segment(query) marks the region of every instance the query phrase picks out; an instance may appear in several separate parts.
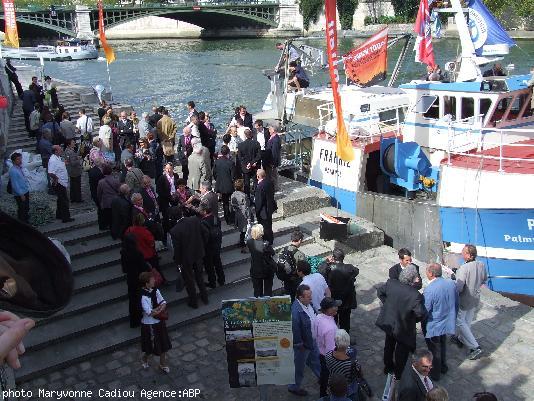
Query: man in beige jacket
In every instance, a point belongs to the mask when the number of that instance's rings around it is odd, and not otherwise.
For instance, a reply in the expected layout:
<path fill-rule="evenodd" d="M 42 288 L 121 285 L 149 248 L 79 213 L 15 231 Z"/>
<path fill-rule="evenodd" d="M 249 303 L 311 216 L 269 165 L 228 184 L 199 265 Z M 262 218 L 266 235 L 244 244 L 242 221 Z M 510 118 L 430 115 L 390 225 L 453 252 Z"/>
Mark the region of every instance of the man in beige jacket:
<path fill-rule="evenodd" d="M 174 162 L 174 151 L 175 137 L 177 130 L 176 124 L 173 119 L 169 117 L 167 109 L 164 109 L 162 118 L 157 122 L 157 129 L 158 137 L 160 141 L 162 147 L 166 162 Z"/>

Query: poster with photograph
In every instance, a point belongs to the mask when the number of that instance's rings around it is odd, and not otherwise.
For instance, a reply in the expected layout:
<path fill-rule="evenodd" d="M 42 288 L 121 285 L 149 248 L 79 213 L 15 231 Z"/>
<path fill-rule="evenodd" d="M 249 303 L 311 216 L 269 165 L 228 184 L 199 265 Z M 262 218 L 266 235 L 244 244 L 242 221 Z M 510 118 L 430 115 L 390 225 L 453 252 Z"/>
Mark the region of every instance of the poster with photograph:
<path fill-rule="evenodd" d="M 293 383 L 294 379 L 293 346 L 293 340 L 291 318 L 291 302 L 289 296 L 276 297 L 252 298 L 222 301 L 222 305 L 229 376 L 230 387 L 248 387 L 269 384 L 283 385 Z"/>

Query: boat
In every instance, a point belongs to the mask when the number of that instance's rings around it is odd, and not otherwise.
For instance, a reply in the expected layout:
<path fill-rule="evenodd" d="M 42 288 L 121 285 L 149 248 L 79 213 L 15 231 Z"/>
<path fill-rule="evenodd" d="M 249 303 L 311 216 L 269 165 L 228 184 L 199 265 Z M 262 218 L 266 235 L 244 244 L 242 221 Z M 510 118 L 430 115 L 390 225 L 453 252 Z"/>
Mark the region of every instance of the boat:
<path fill-rule="evenodd" d="M 501 59 L 513 42 L 479 0 L 469 0 L 465 9 L 458 0 L 450 0 L 450 6 L 437 11 L 453 13 L 459 34 L 461 51 L 457 59 L 446 64 L 447 79 L 440 81 L 415 80 L 395 87 L 339 85 L 343 116 L 354 152 L 354 160 L 344 162 L 336 154 L 336 115 L 331 87 L 310 88 L 280 96 L 278 92 L 285 85 L 271 78 L 271 90 L 263 112 L 278 114 L 277 118 L 289 127 L 298 124 L 316 129 L 307 180 L 309 184 L 326 190 L 338 208 L 372 221 L 384 231 L 387 245 L 410 248 L 417 259 L 428 262 L 440 262 L 451 267 L 461 265 L 460 253 L 465 243 L 477 245 L 478 259 L 484 262 L 488 272 L 490 289 L 517 298 L 534 296 L 534 204 L 527 188 L 534 188 L 534 101 L 531 75 L 483 76 L 482 68 Z M 469 26 L 464 15 L 469 12 Z M 406 44 L 400 56 L 405 56 Z"/>
<path fill-rule="evenodd" d="M 98 55 L 98 51 L 95 45 L 86 40 L 74 39 L 58 40 L 55 46 L 49 45 L 39 45 L 35 47 L 24 47 L 16 48 L 2 47 L 2 57 L 25 60 L 38 60 L 42 59 L 48 61 L 73 61 L 93 59 L 97 59 Z"/>

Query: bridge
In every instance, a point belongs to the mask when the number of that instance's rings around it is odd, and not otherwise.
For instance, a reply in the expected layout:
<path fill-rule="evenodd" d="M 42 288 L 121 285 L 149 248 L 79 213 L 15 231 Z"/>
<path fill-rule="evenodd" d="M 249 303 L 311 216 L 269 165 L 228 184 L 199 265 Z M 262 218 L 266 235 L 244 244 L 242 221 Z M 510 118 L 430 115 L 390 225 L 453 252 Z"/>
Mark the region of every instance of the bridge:
<path fill-rule="evenodd" d="M 298 13 L 298 4 L 293 0 L 244 0 L 228 2 L 229 1 L 205 1 L 185 2 L 177 4 L 145 3 L 140 5 L 118 6 L 104 6 L 104 24 L 106 29 L 130 21 L 149 16 L 156 16 L 169 18 L 193 24 L 205 29 L 214 30 L 220 30 L 236 28 L 252 28 L 267 29 L 283 27 L 291 28 L 295 21 L 291 21 L 291 16 Z M 20 29 L 20 24 L 56 32 L 62 36 L 87 38 L 98 33 L 98 9 L 94 7 L 81 6 L 71 7 L 58 7 L 53 10 L 38 7 L 24 8 L 17 8 L 16 14 Z M 4 19 L 3 11 L 0 15 L 0 20 Z M 290 7 L 292 11 L 288 13 Z"/>

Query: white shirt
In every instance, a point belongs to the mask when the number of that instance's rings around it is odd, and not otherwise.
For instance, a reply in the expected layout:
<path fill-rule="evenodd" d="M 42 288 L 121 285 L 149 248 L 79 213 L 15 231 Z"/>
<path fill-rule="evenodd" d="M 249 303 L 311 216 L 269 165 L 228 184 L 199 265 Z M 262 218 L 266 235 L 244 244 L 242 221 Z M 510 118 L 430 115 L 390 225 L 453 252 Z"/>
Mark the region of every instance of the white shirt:
<path fill-rule="evenodd" d="M 200 135 L 198 127 L 196 124 L 190 123 L 189 126 L 191 130 L 191 136 L 194 137 L 200 138 Z"/>
<path fill-rule="evenodd" d="M 149 315 L 152 313 L 152 302 L 151 298 L 144 295 L 142 295 L 141 300 L 141 305 L 143 313 L 142 320 L 141 318 L 141 323 L 146 324 L 156 324 L 161 321 Z M 164 302 L 166 303 L 158 289 L 156 289 L 156 297 L 158 305 Z"/>
<path fill-rule="evenodd" d="M 103 125 L 99 128 L 99 132 L 98 136 L 102 141 L 107 150 L 113 149 L 112 148 L 111 142 L 112 132 L 111 128 L 107 125 Z"/>
<path fill-rule="evenodd" d="M 312 301 L 313 307 L 316 311 L 320 309 L 320 303 L 325 296 L 325 290 L 329 287 L 325 279 L 322 274 L 318 273 L 313 273 L 308 275 L 303 278 L 301 284 L 305 284 L 309 286 L 312 292 Z"/>
<path fill-rule="evenodd" d="M 56 175 L 58 178 L 58 183 L 64 187 L 68 187 L 69 183 L 69 177 L 67 171 L 66 166 L 64 162 L 61 158 L 54 154 L 49 158 L 48 169 L 48 173 Z"/>
<path fill-rule="evenodd" d="M 306 306 L 300 302 L 301 301 L 297 299 L 297 300 L 307 315 L 309 316 L 312 328 L 314 327 L 316 317 L 317 317 L 316 313 L 311 304 Z M 312 329 L 312 334 L 315 336 Z"/>
<path fill-rule="evenodd" d="M 82 135 L 86 132 L 86 125 L 87 127 L 87 132 L 92 134 L 93 130 L 93 123 L 91 118 L 86 115 L 82 115 L 82 116 L 78 118 L 76 125 L 76 126 L 80 131 Z"/>
<path fill-rule="evenodd" d="M 265 140 L 264 130 L 260 131 L 262 132 L 257 132 L 256 136 L 256 140 L 259 142 L 261 149 L 261 150 L 265 150 L 266 141 Z"/>
<path fill-rule="evenodd" d="M 237 128 L 237 134 L 242 141 L 245 141 L 247 139 L 245 134 L 245 130 L 248 129 L 247 127 L 243 126 Z"/>
<path fill-rule="evenodd" d="M 427 384 L 425 384 L 425 376 L 421 375 L 412 365 L 412 368 L 417 375 L 421 381 L 423 385 L 427 390 L 427 392 L 431 390 L 433 388 L 433 384 L 431 380 L 428 376 L 426 377 L 427 381 Z"/>

